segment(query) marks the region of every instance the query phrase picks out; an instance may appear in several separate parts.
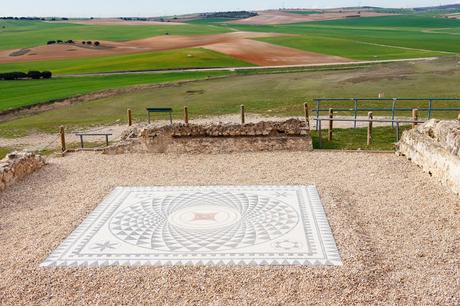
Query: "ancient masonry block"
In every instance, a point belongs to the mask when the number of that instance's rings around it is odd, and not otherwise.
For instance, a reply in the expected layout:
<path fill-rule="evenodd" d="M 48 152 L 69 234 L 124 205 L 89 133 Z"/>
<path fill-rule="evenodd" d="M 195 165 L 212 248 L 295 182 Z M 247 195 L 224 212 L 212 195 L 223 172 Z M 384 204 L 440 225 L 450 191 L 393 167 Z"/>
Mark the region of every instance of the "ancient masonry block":
<path fill-rule="evenodd" d="M 221 153 L 287 150 L 294 151 L 309 151 L 313 149 L 309 126 L 305 121 L 291 119 L 283 122 L 263 122 L 243 124 L 211 124 L 205 125 L 187 124 L 176 124 L 168 126 L 156 127 L 149 126 L 142 128 L 133 127 L 125 131 L 120 142 L 106 149 L 104 153 L 108 154 L 137 153 Z"/>
<path fill-rule="evenodd" d="M 460 120 L 445 121 L 441 121 L 433 119 L 414 129 L 404 132 L 399 145 L 399 153 L 404 155 L 440 181 L 444 185 L 450 189 L 456 194 L 460 195 Z"/>

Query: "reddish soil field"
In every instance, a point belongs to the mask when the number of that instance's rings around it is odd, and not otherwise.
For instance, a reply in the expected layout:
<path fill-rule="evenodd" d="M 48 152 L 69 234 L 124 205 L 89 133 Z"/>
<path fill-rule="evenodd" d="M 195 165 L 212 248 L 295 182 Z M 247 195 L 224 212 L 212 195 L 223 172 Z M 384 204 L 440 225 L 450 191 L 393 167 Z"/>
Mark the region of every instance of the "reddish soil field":
<path fill-rule="evenodd" d="M 306 15 L 291 13 L 280 11 L 264 11 L 259 13 L 258 11 L 259 15 L 254 17 L 228 22 L 232 24 L 243 24 L 264 25 L 283 24 L 296 23 L 317 21 L 330 20 L 350 18 L 356 16 L 353 18 L 358 18 L 357 16 L 365 17 L 386 16 L 391 14 L 385 14 L 366 11 L 342 11 L 344 12 L 336 11 L 327 11 L 323 13 L 319 14 L 310 14 Z"/>
<path fill-rule="evenodd" d="M 307 52 L 252 40 L 251 38 L 269 37 L 280 36 L 285 34 L 271 33 L 241 32 L 233 32 L 224 34 L 208 35 L 174 36 L 158 36 L 145 39 L 125 42 L 118 42 L 102 41 L 99 47 L 84 45 L 78 41 L 74 44 L 58 44 L 41 46 L 28 49 L 0 51 L 0 63 L 19 62 L 41 60 L 74 59 L 84 57 L 117 55 L 169 50 L 187 48 L 202 47 L 219 52 L 259 65 L 287 65 L 338 62 L 349 61 L 348 59 Z"/>
<path fill-rule="evenodd" d="M 303 51 L 295 49 L 252 40 L 244 39 L 237 42 L 220 43 L 207 46 L 205 48 L 229 55 L 260 66 L 278 66 L 304 64 L 336 63 L 345 62 L 350 62 L 350 60 L 344 58 Z"/>

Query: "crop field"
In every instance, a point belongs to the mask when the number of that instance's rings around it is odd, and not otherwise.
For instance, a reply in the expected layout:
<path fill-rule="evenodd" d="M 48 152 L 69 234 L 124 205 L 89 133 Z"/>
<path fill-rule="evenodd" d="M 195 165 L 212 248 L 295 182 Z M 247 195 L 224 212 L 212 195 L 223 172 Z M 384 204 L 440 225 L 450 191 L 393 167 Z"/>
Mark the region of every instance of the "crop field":
<path fill-rule="evenodd" d="M 130 86 L 163 83 L 184 80 L 205 79 L 209 77 L 223 76 L 229 74 L 228 72 L 186 72 L 182 73 L 171 73 L 136 75 L 126 75 L 98 76 L 74 78 L 56 78 L 47 80 L 0 81 L 0 111 L 18 108 L 81 95 L 108 89 L 113 89 Z"/>
<path fill-rule="evenodd" d="M 149 70 L 156 70 L 182 68 L 231 67 L 239 67 L 252 66 L 251 64 L 226 55 L 221 53 L 201 48 L 195 48 L 191 49 L 183 49 L 134 54 L 84 58 L 71 59 L 69 60 L 53 60 L 26 62 L 19 62 L 0 64 L 0 72 L 14 71 L 45 70 L 50 70 L 57 74 L 89 73 L 98 72 L 128 71 Z"/>
<path fill-rule="evenodd" d="M 58 23 L 34 21 L 10 21 L 0 20 L 0 50 L 20 48 L 27 48 L 46 44 L 47 41 L 60 39 L 63 40 L 97 40 L 120 41 L 139 39 L 163 35 L 168 32 L 171 35 L 191 35 L 214 34 L 229 32 L 225 27 L 219 27 L 213 26 L 188 24 L 180 25 L 87 25 L 64 23 Z"/>
<path fill-rule="evenodd" d="M 118 120 L 124 123 L 126 108 L 132 108 L 135 121 L 146 121 L 145 107 L 160 106 L 173 107 L 175 118 L 181 118 L 183 106 L 188 105 L 192 118 L 202 116 L 229 114 L 238 112 L 240 104 L 245 104 L 248 112 L 271 116 L 302 116 L 302 103 L 321 97 L 377 97 L 378 93 L 384 91 L 386 97 L 459 97 L 460 93 L 458 86 L 460 79 L 460 71 L 457 58 L 429 62 L 388 64 L 349 70 L 243 75 L 211 80 L 199 81 L 178 86 L 143 90 L 76 104 L 7 122 L 0 124 L 0 135 L 26 134 L 34 129 L 52 133 L 61 124 L 71 127 L 77 127 L 112 123 Z M 446 118 L 453 118 L 457 116 L 456 112 L 438 112 L 435 117 Z M 460 107 L 459 102 L 446 101 L 435 104 L 441 107 L 453 106 Z M 400 105 L 413 108 L 425 106 L 427 102 L 420 102 Z M 365 106 L 383 106 L 378 102 L 371 102 Z M 398 116 L 409 116 L 408 112 L 400 112 Z M 324 108 L 338 106 L 333 104 L 325 104 Z M 377 117 L 388 113 L 375 113 Z M 421 113 L 421 117 L 426 117 L 426 113 Z"/>
<path fill-rule="evenodd" d="M 357 59 L 369 59 L 369 54 L 373 54 L 375 59 L 394 58 L 407 58 L 425 56 L 430 53 L 437 56 L 449 53 L 460 53 L 460 36 L 452 34 L 460 29 L 460 20 L 453 20 L 429 17 L 409 16 L 387 16 L 383 17 L 362 18 L 283 25 L 235 25 L 234 28 L 247 31 L 273 32 L 295 34 L 303 36 L 302 38 L 292 37 L 264 38 L 263 40 L 273 43 L 305 50 Z M 402 48 L 411 48 L 408 51 Z"/>

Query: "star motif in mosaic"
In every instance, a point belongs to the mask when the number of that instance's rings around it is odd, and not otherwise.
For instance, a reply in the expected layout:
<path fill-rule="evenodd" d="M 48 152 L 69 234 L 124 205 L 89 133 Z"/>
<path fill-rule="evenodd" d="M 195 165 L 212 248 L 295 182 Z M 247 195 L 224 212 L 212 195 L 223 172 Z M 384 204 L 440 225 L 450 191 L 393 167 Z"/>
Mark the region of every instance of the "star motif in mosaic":
<path fill-rule="evenodd" d="M 91 248 L 94 249 L 99 249 L 101 252 L 106 250 L 107 249 L 115 249 L 115 245 L 116 247 L 117 243 L 112 243 L 109 241 L 107 241 L 103 243 L 96 243 L 94 247 Z"/>

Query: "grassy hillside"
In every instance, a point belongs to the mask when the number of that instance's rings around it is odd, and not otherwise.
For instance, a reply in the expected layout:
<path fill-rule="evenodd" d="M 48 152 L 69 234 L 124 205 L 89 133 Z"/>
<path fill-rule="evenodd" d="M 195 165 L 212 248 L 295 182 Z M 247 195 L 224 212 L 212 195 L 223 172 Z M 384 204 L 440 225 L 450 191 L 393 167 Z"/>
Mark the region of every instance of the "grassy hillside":
<path fill-rule="evenodd" d="M 352 70 L 250 75 L 196 82 L 173 87 L 145 90 L 73 105 L 20 119 L 0 124 L 0 135 L 22 134 L 35 129 L 46 131 L 55 131 L 57 126 L 63 124 L 69 127 L 112 123 L 117 120 L 125 120 L 126 108 L 131 108 L 137 121 L 146 121 L 145 106 L 166 106 L 174 108 L 176 118 L 181 118 L 183 106 L 188 104 L 191 118 L 202 115 L 216 115 L 238 112 L 240 104 L 245 104 L 248 112 L 270 115 L 302 115 L 302 103 L 320 97 L 375 97 L 382 91 L 388 97 L 460 97 L 458 58 L 441 60 L 434 62 L 403 63 L 380 65 Z M 434 115 L 443 118 L 456 118 L 457 112 L 439 112 Z M 414 102 L 400 104 L 412 108 L 426 106 L 427 102 Z M 460 102 L 438 102 L 436 106 L 453 106 L 460 107 Z M 366 104 L 368 106 L 384 106 L 379 101 Z M 338 107 L 339 104 L 324 104 L 324 107 Z M 398 115 L 409 116 L 409 112 L 403 112 Z M 375 113 L 375 115 L 385 115 L 385 113 Z M 72 83 L 73 79 L 65 82 Z M 368 115 L 364 111 L 361 115 Z M 346 104 L 340 104 L 341 108 Z M 420 116 L 426 116 L 425 112 Z M 28 90 L 17 90 L 23 92 Z"/>
<path fill-rule="evenodd" d="M 181 68 L 229 67 L 240 67 L 251 66 L 253 65 L 220 53 L 205 49 L 197 48 L 191 49 L 181 49 L 168 51 L 154 52 L 136 54 L 112 56 L 82 58 L 69 60 L 39 61 L 23 62 L 0 64 L 0 72 L 14 71 L 45 70 L 51 71 L 55 74 L 87 73 L 96 72 L 130 71 Z"/>
<path fill-rule="evenodd" d="M 68 78 L 58 78 L 47 80 L 2 81 L 0 83 L 0 111 L 17 108 L 30 105 L 43 103 L 51 101 L 108 89 L 118 88 L 135 85 L 151 84 L 168 82 L 180 80 L 185 80 L 205 78 L 209 76 L 218 76 L 230 74 L 226 72 L 188 72 L 186 73 L 168 73 L 141 75 L 120 75 L 100 77 Z"/>
<path fill-rule="evenodd" d="M 100 40 L 121 41 L 145 38 L 153 36 L 164 35 L 166 32 L 172 35 L 187 35 L 210 34 L 222 33 L 231 31 L 224 27 L 220 27 L 196 24 L 172 25 L 89 25 L 43 22 L 41 21 L 14 21 L 0 20 L 0 50 L 7 49 L 26 48 L 45 44 L 49 40 L 66 40 L 70 39 L 77 40 Z"/>

